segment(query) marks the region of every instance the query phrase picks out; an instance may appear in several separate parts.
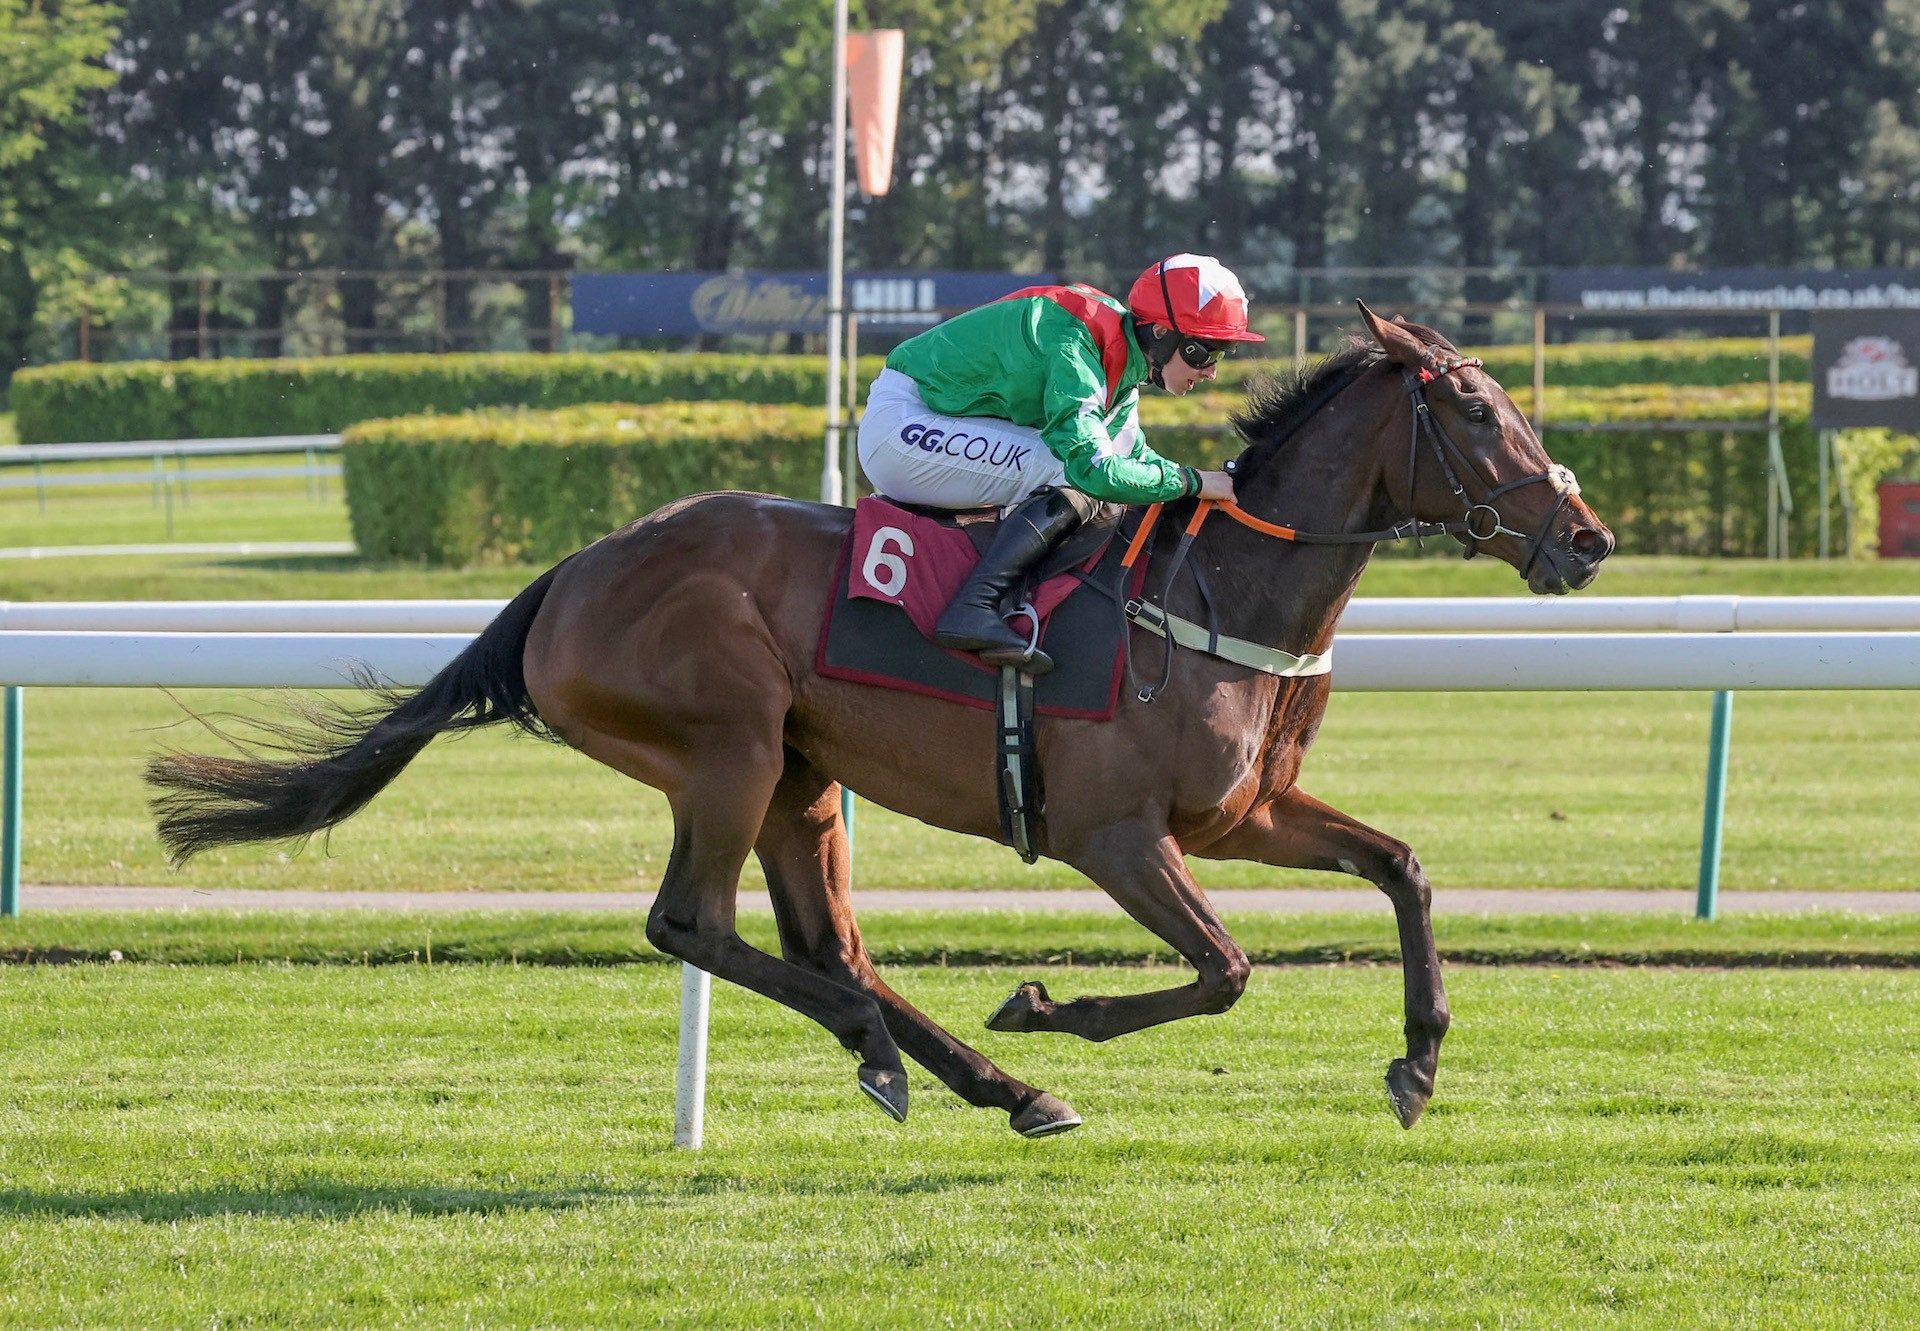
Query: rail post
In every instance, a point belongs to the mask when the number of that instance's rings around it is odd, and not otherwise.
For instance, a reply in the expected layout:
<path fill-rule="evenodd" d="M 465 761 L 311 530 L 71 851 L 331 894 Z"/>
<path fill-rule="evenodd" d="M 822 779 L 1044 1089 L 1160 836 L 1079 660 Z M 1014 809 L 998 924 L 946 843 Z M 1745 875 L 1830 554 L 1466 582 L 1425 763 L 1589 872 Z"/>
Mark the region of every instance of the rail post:
<path fill-rule="evenodd" d="M 0 804 L 4 804 L 4 827 L 0 829 L 0 916 L 12 918 L 20 915 L 20 877 L 23 805 L 23 758 L 24 752 L 23 689 L 17 686 L 6 686 L 0 708 L 0 724 L 4 724 L 4 757 L 0 762 Z"/>
<path fill-rule="evenodd" d="M 706 972 L 683 962 L 680 1013 L 674 1132 L 675 1147 L 696 1150 L 702 1146 L 711 984 L 711 978 Z"/>
<path fill-rule="evenodd" d="M 1709 921 L 1716 918 L 1733 695 L 1729 690 L 1718 690 L 1714 694 L 1710 735 L 1705 804 L 1696 907 L 1696 918 Z"/>

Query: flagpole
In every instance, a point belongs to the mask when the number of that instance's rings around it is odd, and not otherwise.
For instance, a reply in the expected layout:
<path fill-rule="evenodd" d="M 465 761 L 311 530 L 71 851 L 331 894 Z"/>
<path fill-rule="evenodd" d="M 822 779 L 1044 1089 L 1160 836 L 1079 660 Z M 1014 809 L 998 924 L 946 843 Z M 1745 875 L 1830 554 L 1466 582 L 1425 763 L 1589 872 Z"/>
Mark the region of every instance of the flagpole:
<path fill-rule="evenodd" d="M 845 325 L 844 266 L 846 173 L 848 0 L 835 0 L 832 57 L 832 124 L 831 143 L 826 402 L 827 419 L 820 495 L 824 503 L 839 504 L 847 499 L 840 461 L 842 453 L 842 341 Z M 841 811 L 848 842 L 849 870 L 853 851 L 854 792 L 843 786 L 841 792 Z"/>
<path fill-rule="evenodd" d="M 844 304 L 845 176 L 847 120 L 846 57 L 848 18 L 847 0 L 835 0 L 832 57 L 832 123 L 831 146 L 826 399 L 826 434 L 822 470 L 821 501 L 836 504 L 843 501 L 843 482 L 840 464 L 842 423 L 841 381 Z"/>

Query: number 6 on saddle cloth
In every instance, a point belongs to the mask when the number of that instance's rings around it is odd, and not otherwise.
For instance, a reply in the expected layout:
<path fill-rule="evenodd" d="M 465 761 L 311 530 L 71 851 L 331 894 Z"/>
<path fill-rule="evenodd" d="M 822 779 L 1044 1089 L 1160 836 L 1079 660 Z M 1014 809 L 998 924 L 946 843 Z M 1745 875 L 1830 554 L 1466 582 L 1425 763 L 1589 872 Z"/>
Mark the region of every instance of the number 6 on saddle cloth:
<path fill-rule="evenodd" d="M 947 651 L 931 642 L 934 623 L 974 566 L 995 525 L 981 517 L 938 515 L 872 497 L 861 500 L 842 552 L 817 650 L 816 669 L 823 676 L 933 696 L 989 711 L 996 706 L 999 671 L 970 654 Z M 1045 563 L 1039 584 L 1026 599 L 1040 615 L 1039 635 L 1059 665 L 1035 680 L 1035 708 L 1041 714 L 1097 720 L 1113 717 L 1124 670 L 1120 617 L 1111 598 L 1084 587 L 1083 575 L 1111 588 L 1119 574 L 1121 543 L 1113 541 L 1113 522 L 1090 521 Z M 1134 570 L 1128 594 L 1136 597 L 1147 573 L 1144 560 Z"/>

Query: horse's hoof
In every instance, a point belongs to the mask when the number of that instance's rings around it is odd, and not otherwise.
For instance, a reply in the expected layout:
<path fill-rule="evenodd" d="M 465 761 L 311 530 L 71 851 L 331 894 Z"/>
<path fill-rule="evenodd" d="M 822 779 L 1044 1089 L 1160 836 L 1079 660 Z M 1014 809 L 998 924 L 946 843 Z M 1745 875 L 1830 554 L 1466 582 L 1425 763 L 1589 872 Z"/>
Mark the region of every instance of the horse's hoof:
<path fill-rule="evenodd" d="M 1050 1136 L 1069 1131 L 1081 1125 L 1083 1120 L 1067 1103 L 1052 1094 L 1041 1093 L 1020 1110 L 1011 1116 L 1011 1126 L 1020 1135 L 1030 1138 Z"/>
<path fill-rule="evenodd" d="M 1021 984 L 986 1021 L 987 1029 L 1005 1032 L 1025 1032 L 1039 1029 L 1032 1020 L 1052 1004 L 1043 983 L 1032 981 Z"/>
<path fill-rule="evenodd" d="M 904 1122 L 908 1115 L 908 1087 L 905 1072 L 871 1070 L 863 1065 L 859 1071 L 858 1084 L 861 1090 L 879 1105 L 882 1110 L 896 1122 Z"/>
<path fill-rule="evenodd" d="M 1393 1059 L 1385 1079 L 1387 1091 L 1395 1114 L 1404 1129 L 1411 1129 L 1420 1118 L 1431 1096 L 1431 1083 L 1418 1075 L 1406 1059 Z"/>

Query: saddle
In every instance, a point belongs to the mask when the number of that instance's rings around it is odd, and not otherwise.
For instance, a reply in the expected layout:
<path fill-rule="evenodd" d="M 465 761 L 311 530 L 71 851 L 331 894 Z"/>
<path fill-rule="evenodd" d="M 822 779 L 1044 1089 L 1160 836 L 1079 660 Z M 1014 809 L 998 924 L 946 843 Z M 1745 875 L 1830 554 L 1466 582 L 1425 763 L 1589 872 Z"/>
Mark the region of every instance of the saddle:
<path fill-rule="evenodd" d="M 947 513 L 875 497 L 861 500 L 842 552 L 817 651 L 816 671 L 829 677 L 911 692 L 997 712 L 998 744 L 995 778 L 1003 836 L 1028 864 L 1038 858 L 1032 834 L 1044 808 L 1032 727 L 1036 713 L 1093 720 L 1112 719 L 1124 671 L 1125 625 L 1112 598 L 1087 590 L 1090 583 L 1105 591 L 1126 575 L 1114 535 L 1122 509 L 1106 505 L 1049 554 L 1016 597 L 1037 642 L 1044 642 L 1056 668 L 1036 678 L 1011 667 L 994 668 L 971 653 L 952 652 L 931 641 L 937 619 L 994 537 L 998 510 Z M 1146 568 L 1135 569 L 1128 595 L 1137 596 Z"/>
<path fill-rule="evenodd" d="M 934 623 L 993 537 L 997 510 L 954 512 L 919 508 L 876 496 L 861 500 L 840 559 L 815 658 L 821 675 L 931 696 L 987 710 L 997 706 L 998 671 L 970 653 L 948 651 L 931 642 Z M 1113 717 L 1123 672 L 1121 622 L 1112 600 L 1086 588 L 1088 580 L 1111 588 L 1119 574 L 1120 545 L 1114 539 L 1119 510 L 1090 519 L 1049 555 L 1019 599 L 1039 616 L 1038 632 L 1057 668 L 1034 681 L 1034 707 L 1039 714 L 1101 721 Z"/>

